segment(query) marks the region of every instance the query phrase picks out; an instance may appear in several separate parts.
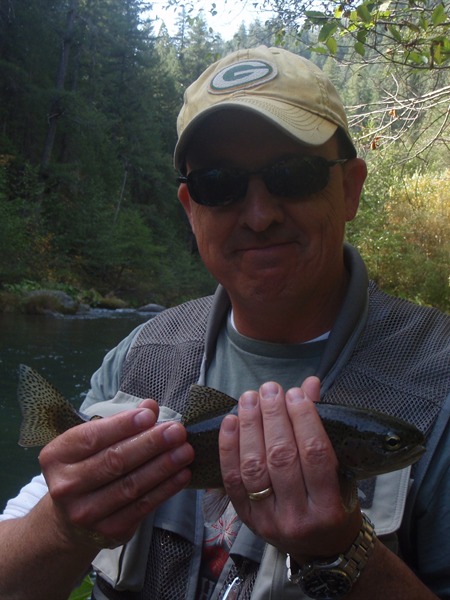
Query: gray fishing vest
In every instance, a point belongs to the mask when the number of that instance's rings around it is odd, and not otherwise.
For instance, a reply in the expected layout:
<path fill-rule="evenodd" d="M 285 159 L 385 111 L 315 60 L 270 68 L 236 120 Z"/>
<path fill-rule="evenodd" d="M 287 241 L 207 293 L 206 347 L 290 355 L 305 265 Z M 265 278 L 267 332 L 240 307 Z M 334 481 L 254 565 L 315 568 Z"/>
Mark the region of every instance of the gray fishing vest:
<path fill-rule="evenodd" d="M 352 275 L 348 294 L 331 334 L 318 374 L 322 382 L 322 401 L 369 408 L 399 417 L 416 425 L 427 437 L 428 452 L 415 471 L 413 488 L 418 486 L 445 424 L 433 428 L 450 387 L 448 372 L 450 350 L 448 346 L 450 319 L 438 311 L 422 307 L 385 295 L 372 281 L 368 287 L 361 260 L 354 249 L 346 247 L 346 256 Z M 170 413 L 182 414 L 191 383 L 201 382 L 214 351 L 214 341 L 229 309 L 229 299 L 220 285 L 215 296 L 194 300 L 164 312 L 147 323 L 134 340 L 123 367 L 119 393 L 126 398 L 153 398 Z M 103 574 L 95 591 L 96 600 L 166 600 L 195 598 L 195 588 L 200 560 L 202 523 L 199 496 L 201 492 L 186 489 L 150 517 L 141 527 L 140 536 L 146 539 L 147 556 L 132 542 L 126 547 L 100 553 L 98 563 Z M 408 510 L 403 514 L 411 476 L 408 470 L 401 474 L 381 476 L 379 486 L 370 481 L 363 485 L 362 507 L 369 515 L 376 496 L 385 516 L 371 515 L 386 530 L 377 533 L 394 535 L 402 523 L 404 546 L 408 547 Z M 278 569 L 280 578 L 286 576 L 282 557 L 277 557 L 277 551 L 256 539 L 266 557 L 254 586 L 269 586 Z M 142 573 L 131 576 L 120 572 L 126 560 Z M 393 487 L 404 495 L 401 503 L 389 505 Z M 252 573 L 247 589 L 240 598 L 247 600 L 251 595 L 256 573 Z M 300 598 L 297 587 L 292 598 Z M 120 567 L 110 569 L 115 560 Z M 231 569 L 228 580 L 236 573 Z M 267 598 L 262 592 L 255 597 Z M 282 593 L 283 600 L 292 596 Z"/>

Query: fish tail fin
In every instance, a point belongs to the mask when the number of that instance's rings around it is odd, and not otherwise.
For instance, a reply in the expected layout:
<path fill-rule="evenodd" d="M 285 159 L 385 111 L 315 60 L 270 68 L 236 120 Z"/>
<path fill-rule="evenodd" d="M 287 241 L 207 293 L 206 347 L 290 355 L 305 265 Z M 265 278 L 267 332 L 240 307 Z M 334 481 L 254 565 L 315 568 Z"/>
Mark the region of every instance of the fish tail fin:
<path fill-rule="evenodd" d="M 23 419 L 20 430 L 19 443 L 22 447 L 44 446 L 67 429 L 84 421 L 71 404 L 62 396 L 58 390 L 31 367 L 21 364 L 19 368 L 19 381 L 17 394 Z"/>

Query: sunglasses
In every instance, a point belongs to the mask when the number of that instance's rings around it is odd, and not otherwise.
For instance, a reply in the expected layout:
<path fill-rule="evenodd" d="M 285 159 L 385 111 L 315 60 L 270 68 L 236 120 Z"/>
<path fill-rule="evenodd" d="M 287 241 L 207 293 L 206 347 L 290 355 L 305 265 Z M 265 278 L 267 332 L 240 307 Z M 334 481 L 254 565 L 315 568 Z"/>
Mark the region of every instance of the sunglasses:
<path fill-rule="evenodd" d="M 231 167 L 221 167 L 193 170 L 185 176 L 178 177 L 178 183 L 186 183 L 191 197 L 196 203 L 206 206 L 217 207 L 229 205 L 245 198 L 247 191 L 250 176 L 257 175 L 262 178 L 268 191 L 272 194 L 284 198 L 303 199 L 323 190 L 329 182 L 330 168 L 336 165 L 345 163 L 348 159 L 329 160 L 319 156 L 295 156 L 280 160 L 259 170 L 252 171 Z"/>

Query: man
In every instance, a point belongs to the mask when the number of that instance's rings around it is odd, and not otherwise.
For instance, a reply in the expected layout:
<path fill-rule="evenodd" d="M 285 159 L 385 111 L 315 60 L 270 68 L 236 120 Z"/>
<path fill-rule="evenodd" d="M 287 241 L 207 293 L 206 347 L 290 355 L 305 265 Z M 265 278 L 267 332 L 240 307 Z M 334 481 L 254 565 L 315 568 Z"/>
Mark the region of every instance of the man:
<path fill-rule="evenodd" d="M 45 479 L 34 480 L 7 508 L 1 527 L 0 593 L 1 599 L 64 599 L 92 562 L 98 574 L 95 599 L 325 598 L 421 600 L 450 598 L 449 512 L 449 394 L 450 320 L 446 315 L 385 296 L 367 277 L 362 261 L 355 249 L 343 245 L 345 223 L 355 217 L 366 172 L 365 162 L 356 157 L 340 99 L 328 79 L 312 63 L 281 49 L 261 47 L 232 54 L 210 67 L 187 91 L 179 119 L 175 166 L 181 171 L 179 197 L 190 221 L 203 262 L 221 284 L 214 298 L 203 298 L 169 310 L 139 328 L 110 353 L 95 376 L 82 410 L 111 417 L 86 423 L 63 434 L 42 451 L 40 460 Z M 362 486 L 358 505 L 349 510 L 342 502 L 334 451 L 313 404 L 319 400 L 374 408 L 410 420 L 427 435 L 427 452 L 415 468 L 392 472 Z M 239 398 L 239 414 L 225 417 L 219 437 L 222 475 L 231 502 L 217 522 L 204 523 L 202 512 L 203 493 L 188 488 L 193 450 L 186 440 L 185 428 L 175 420 L 183 411 L 190 384 L 197 381 Z"/>

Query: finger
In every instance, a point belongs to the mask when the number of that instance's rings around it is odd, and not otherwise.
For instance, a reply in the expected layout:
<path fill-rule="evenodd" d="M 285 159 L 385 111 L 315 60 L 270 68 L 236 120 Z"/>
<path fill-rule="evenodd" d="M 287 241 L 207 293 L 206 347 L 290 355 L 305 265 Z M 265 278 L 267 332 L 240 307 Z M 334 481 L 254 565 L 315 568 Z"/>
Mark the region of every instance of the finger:
<path fill-rule="evenodd" d="M 119 540 L 123 543 L 127 542 L 132 536 L 143 519 L 164 502 L 187 486 L 191 477 L 190 469 L 183 469 L 147 493 L 124 506 L 120 509 L 95 523 L 95 531 L 97 531 L 106 537 L 115 540 Z"/>
<path fill-rule="evenodd" d="M 246 495 L 241 476 L 240 462 L 239 433 L 239 420 L 237 416 L 233 415 L 228 415 L 223 419 L 219 433 L 219 448 L 221 472 L 227 494 L 233 499 L 236 494 L 246 497 Z"/>
<path fill-rule="evenodd" d="M 186 468 L 193 460 L 194 452 L 191 446 L 187 443 L 170 451 L 159 455 L 133 471 L 115 479 L 109 484 L 88 493 L 82 497 L 83 502 L 76 502 L 69 507 L 70 517 L 72 521 L 79 525 L 90 527 L 94 524 L 130 507 L 139 507 L 140 514 L 146 514 L 146 505 L 154 508 L 167 497 L 177 492 L 188 483 L 191 476 L 190 470 Z M 57 502 L 60 498 L 57 491 L 52 490 L 52 495 Z"/>
<path fill-rule="evenodd" d="M 58 465 L 50 465 L 49 471 L 43 470 L 51 492 L 55 498 L 65 497 L 71 494 L 77 495 L 98 489 L 131 473 L 139 467 L 154 458 L 180 446 L 184 445 L 183 451 L 186 455 L 186 461 L 193 458 L 192 449 L 189 445 L 185 444 L 187 435 L 185 428 L 179 423 L 169 421 L 150 428 L 145 431 L 116 443 L 77 463 Z"/>
<path fill-rule="evenodd" d="M 319 507 L 330 507 L 330 503 L 340 503 L 339 488 L 337 471 L 338 465 L 336 455 L 312 400 L 307 396 L 302 388 L 291 388 L 286 395 L 286 405 L 296 439 L 296 444 L 299 450 L 299 455 L 305 488 L 309 501 Z"/>
<path fill-rule="evenodd" d="M 309 376 L 311 377 L 306 378 L 302 384 L 301 388 L 306 396 L 314 402 L 320 402 L 320 378 L 313 376 Z"/>
<path fill-rule="evenodd" d="M 239 403 L 239 431 L 240 468 L 242 481 L 247 493 L 258 492 L 269 487 L 271 483 L 266 457 L 266 444 L 263 420 L 260 403 L 260 394 L 256 392 L 247 392 L 241 396 Z"/>
<path fill-rule="evenodd" d="M 159 412 L 159 406 L 157 402 L 155 400 L 151 399 L 145 399 L 139 404 L 139 408 L 147 408 L 151 410 L 155 413 L 155 416 L 158 416 Z"/>
<path fill-rule="evenodd" d="M 278 504 L 285 507 L 294 502 L 298 504 L 305 492 L 302 473 L 296 441 L 290 418 L 286 408 L 285 395 L 280 385 L 272 382 L 268 382 L 260 387 L 260 403 L 263 420 L 266 458 L 269 480 L 274 489 Z"/>
<path fill-rule="evenodd" d="M 125 411 L 103 419 L 95 419 L 72 428 L 56 438 L 41 450 L 40 460 L 45 462 L 48 455 L 51 459 L 56 456 L 61 463 L 76 463 L 88 457 L 97 453 L 101 450 L 148 429 L 156 423 L 156 414 L 147 408 Z"/>

